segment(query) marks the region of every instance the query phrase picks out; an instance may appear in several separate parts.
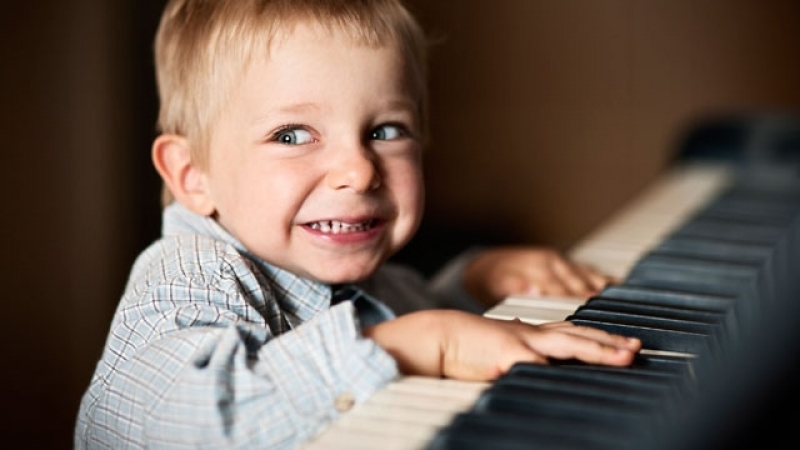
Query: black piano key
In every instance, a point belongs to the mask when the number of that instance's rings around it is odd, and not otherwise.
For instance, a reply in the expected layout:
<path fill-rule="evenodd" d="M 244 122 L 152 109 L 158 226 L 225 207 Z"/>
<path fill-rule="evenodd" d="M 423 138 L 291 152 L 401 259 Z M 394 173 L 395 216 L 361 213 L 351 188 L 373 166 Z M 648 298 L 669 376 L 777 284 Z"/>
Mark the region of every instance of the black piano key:
<path fill-rule="evenodd" d="M 600 388 L 623 389 L 649 397 L 667 395 L 680 395 L 682 391 L 682 386 L 676 372 L 672 372 L 673 377 L 649 377 L 633 371 L 620 371 L 616 372 L 585 370 L 576 370 L 568 366 L 532 364 L 528 363 L 517 363 L 507 372 L 501 378 L 504 382 L 525 384 L 529 382 L 554 381 L 570 386 L 578 384 Z"/>
<path fill-rule="evenodd" d="M 683 308 L 661 305 L 636 303 L 623 300 L 618 300 L 601 297 L 592 297 L 585 304 L 578 308 L 578 311 L 585 310 L 593 310 L 624 313 L 635 314 L 641 316 L 657 317 L 709 324 L 717 328 L 716 332 L 722 342 L 732 345 L 736 339 L 736 327 L 731 319 L 731 315 L 724 312 L 692 308 Z"/>
<path fill-rule="evenodd" d="M 597 296 L 591 298 L 578 309 L 588 309 L 612 311 L 625 312 L 636 314 L 672 318 L 680 320 L 690 320 L 700 322 L 719 324 L 725 324 L 725 318 L 726 312 L 697 308 L 687 308 L 656 304 L 646 304 Z"/>
<path fill-rule="evenodd" d="M 671 236 L 664 240 L 650 251 L 647 255 L 657 255 L 735 263 L 747 265 L 753 265 L 760 268 L 771 291 L 775 290 L 777 286 L 785 286 L 792 275 L 788 272 L 789 262 L 789 255 L 787 249 L 772 245 L 760 244 L 748 244 L 710 238 L 692 238 Z M 779 296 L 779 293 L 773 292 L 768 296 L 773 297 Z"/>
<path fill-rule="evenodd" d="M 647 372 L 672 373 L 680 377 L 680 380 L 688 380 L 693 379 L 693 363 L 695 358 L 692 356 L 683 356 L 663 354 L 649 354 L 642 353 L 637 354 L 632 365 L 627 367 L 616 367 L 588 365 L 602 370 L 621 371 L 634 371 Z"/>
<path fill-rule="evenodd" d="M 718 323 L 681 318 L 667 317 L 649 314 L 646 315 L 632 312 L 596 309 L 589 307 L 581 307 L 566 319 L 571 321 L 580 320 L 586 320 L 624 324 L 629 326 L 673 330 L 700 334 L 708 337 L 703 347 L 709 347 L 709 351 L 718 351 L 726 336 L 725 330 Z"/>
<path fill-rule="evenodd" d="M 785 227 L 789 226 L 798 214 L 798 209 L 796 205 L 784 203 L 770 203 L 756 200 L 730 197 L 717 199 L 706 208 L 699 213 L 696 217 L 703 218 L 711 218 L 735 220 L 746 222 L 775 225 Z"/>
<path fill-rule="evenodd" d="M 683 308 L 692 308 L 729 313 L 733 313 L 737 296 L 733 294 L 719 294 L 699 293 L 686 290 L 644 286 L 638 286 L 626 284 L 606 286 L 597 296 L 605 298 L 629 301 L 635 303 L 668 306 Z"/>
<path fill-rule="evenodd" d="M 627 312 L 587 308 L 588 307 L 582 307 L 577 309 L 574 313 L 567 317 L 567 321 L 577 319 L 605 321 L 637 326 L 660 328 L 686 331 L 711 335 L 717 333 L 718 326 L 714 323 L 704 322 L 694 320 L 682 319 L 652 315 L 645 315 Z"/>
<path fill-rule="evenodd" d="M 637 422 L 644 422 L 645 417 L 661 415 L 664 411 L 655 411 L 655 404 L 662 406 L 670 402 L 669 397 L 675 395 L 675 391 L 667 389 L 673 381 L 682 379 L 673 357 L 665 366 L 663 358 L 644 357 L 637 361 L 638 372 L 629 368 L 585 365 L 584 370 L 570 370 L 570 366 L 548 366 L 524 363 L 517 364 L 495 384 L 486 390 L 470 412 L 460 414 L 446 427 L 439 432 L 431 444 L 430 449 L 500 449 L 530 448 L 533 442 L 537 446 L 564 448 L 621 448 L 620 436 L 630 436 Z M 540 383 L 539 388 L 517 389 L 502 386 L 512 386 L 542 378 L 554 384 L 560 375 L 580 384 L 592 379 L 600 385 L 617 381 L 616 389 L 623 395 L 600 391 L 594 395 L 588 395 L 584 392 L 572 392 L 564 385 L 551 389 Z M 663 389 L 649 390 L 663 383 Z M 627 395 L 629 400 L 619 399 Z M 657 421 L 654 416 L 648 422 Z"/>
<path fill-rule="evenodd" d="M 618 375 L 651 378 L 671 383 L 682 382 L 690 384 L 694 377 L 694 355 L 682 355 L 651 353 L 640 353 L 635 356 L 633 363 L 629 366 L 624 367 L 608 366 L 589 364 L 575 359 L 561 360 L 552 360 L 550 366 L 566 367 L 572 370 L 606 373 Z"/>
<path fill-rule="evenodd" d="M 790 281 L 792 273 L 789 268 L 800 253 L 800 236 L 792 236 L 788 227 L 734 221 L 721 219 L 697 219 L 688 222 L 676 230 L 670 238 L 704 239 L 746 245 L 762 245 L 772 248 L 774 252 L 773 259 L 777 277 L 781 286 Z"/>
<path fill-rule="evenodd" d="M 736 306 L 737 298 L 732 295 L 724 295 L 706 294 L 646 285 L 639 286 L 625 284 L 605 287 L 595 298 L 600 302 L 612 302 L 618 304 L 617 308 L 621 310 L 628 308 L 636 312 L 638 307 L 643 314 L 648 310 L 681 311 L 693 312 L 699 316 L 709 316 L 718 315 L 723 323 L 728 342 L 736 342 L 740 333 L 739 317 L 743 314 L 740 310 L 745 308 Z M 593 299 L 589 299 L 586 304 L 592 303 Z"/>
<path fill-rule="evenodd" d="M 781 182 L 781 184 L 773 184 L 771 180 L 763 178 L 758 180 L 741 180 L 735 185 L 730 186 L 727 190 L 719 194 L 715 200 L 716 203 L 731 201 L 744 202 L 748 204 L 755 203 L 769 206 L 775 208 L 795 209 L 796 210 L 800 209 L 800 193 L 796 184 L 792 185 Z"/>
<path fill-rule="evenodd" d="M 534 418 L 496 413 L 487 414 L 476 412 L 458 414 L 449 425 L 441 430 L 435 437 L 428 448 L 430 450 L 529 450 L 533 448 L 552 448 L 581 450 L 592 449 L 620 449 L 620 436 L 630 435 L 633 422 L 596 423 L 595 421 L 579 421 L 548 417 L 538 417 Z"/>
<path fill-rule="evenodd" d="M 536 395 L 540 400 L 545 396 L 556 394 L 564 394 L 571 397 L 578 396 L 601 400 L 605 399 L 616 402 L 624 402 L 635 408 L 652 407 L 657 398 L 672 393 L 668 386 L 645 385 L 630 383 L 600 383 L 590 377 L 565 379 L 557 380 L 545 377 L 535 377 L 503 376 L 495 381 L 490 390 L 499 388 L 506 385 L 511 389 L 518 389 L 526 395 Z"/>
<path fill-rule="evenodd" d="M 660 287 L 706 294 L 710 294 L 737 297 L 734 307 L 741 311 L 740 318 L 757 315 L 762 303 L 769 303 L 774 292 L 773 287 L 758 265 L 754 265 L 687 258 L 670 257 L 658 255 L 647 255 L 636 263 L 626 279 L 625 284 L 640 286 Z"/>
<path fill-rule="evenodd" d="M 752 331 L 753 324 L 757 322 L 767 308 L 775 302 L 779 295 L 784 295 L 772 282 L 771 277 L 765 274 L 763 267 L 745 264 L 713 261 L 688 258 L 667 257 L 658 255 L 647 255 L 638 261 L 624 282 L 631 285 L 671 288 L 709 294 L 720 294 L 728 296 L 736 296 L 737 300 L 733 303 L 738 321 L 739 339 L 748 339 Z"/>
<path fill-rule="evenodd" d="M 626 284 L 635 284 L 634 281 L 654 281 L 678 287 L 689 286 L 702 289 L 702 293 L 741 296 L 743 287 L 755 286 L 762 274 L 763 264 L 748 264 L 704 259 L 651 254 L 647 254 L 635 264 L 625 281 Z"/>
<path fill-rule="evenodd" d="M 611 398 L 607 396 L 593 395 L 582 392 L 551 391 L 544 389 L 531 389 L 505 384 L 493 384 L 480 395 L 471 409 L 478 412 L 516 414 L 531 418 L 546 417 L 576 420 L 587 420 L 612 423 L 622 420 L 632 420 L 652 410 L 652 405 L 642 401 L 625 398 Z"/>
<path fill-rule="evenodd" d="M 570 317 L 566 319 L 577 325 L 587 326 L 601 329 L 614 334 L 635 337 L 642 341 L 642 347 L 647 349 L 682 353 L 689 355 L 709 355 L 714 347 L 712 334 L 704 330 L 695 330 L 679 327 L 669 328 L 656 323 L 652 325 L 627 323 L 623 321 L 615 321 L 611 319 L 598 319 L 574 317 Z"/>
<path fill-rule="evenodd" d="M 706 218 L 698 217 L 683 224 L 670 235 L 674 237 L 703 238 L 725 240 L 744 244 L 765 245 L 777 248 L 788 236 L 786 227 L 775 225 L 732 221 L 719 218 Z"/>
<path fill-rule="evenodd" d="M 795 176 L 787 177 L 782 175 L 770 174 L 760 174 L 755 173 L 741 173 L 737 175 L 736 183 L 730 185 L 722 195 L 736 195 L 753 196 L 762 200 L 769 201 L 777 200 L 785 202 L 792 202 L 800 205 L 800 180 Z"/>
<path fill-rule="evenodd" d="M 650 355 L 638 355 L 633 365 L 629 367 L 599 366 L 571 360 L 572 364 L 562 361 L 547 365 L 520 362 L 514 365 L 502 376 L 509 378 L 553 378 L 561 380 L 587 380 L 599 384 L 609 383 L 614 384 L 649 386 L 664 386 L 671 382 L 679 379 L 685 375 L 686 363 L 685 357 L 680 361 L 676 358 L 671 358 L 672 362 L 668 364 L 652 363 L 656 357 Z M 576 364 L 582 364 L 587 370 L 575 370 Z"/>
<path fill-rule="evenodd" d="M 707 259 L 742 263 L 747 264 L 761 264 L 773 258 L 776 250 L 773 245 L 763 244 L 752 244 L 727 241 L 710 238 L 700 238 L 673 236 L 663 240 L 651 250 L 651 253 L 672 256 Z"/>

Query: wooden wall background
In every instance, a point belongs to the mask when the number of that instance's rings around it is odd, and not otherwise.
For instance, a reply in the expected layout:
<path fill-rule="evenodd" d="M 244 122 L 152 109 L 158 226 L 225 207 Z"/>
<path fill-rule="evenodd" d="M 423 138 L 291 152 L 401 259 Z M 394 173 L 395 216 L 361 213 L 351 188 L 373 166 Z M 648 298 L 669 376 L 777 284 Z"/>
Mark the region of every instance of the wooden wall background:
<path fill-rule="evenodd" d="M 466 224 L 528 242 L 568 247 L 661 173 L 676 152 L 684 130 L 697 120 L 721 114 L 797 110 L 800 105 L 800 58 L 796 57 L 800 40 L 800 3 L 795 1 L 699 0 L 656 1 L 652 0 L 517 0 L 438 2 L 419 0 L 414 5 L 430 30 L 445 38 L 432 54 L 433 142 L 428 164 L 430 218 L 445 227 Z"/>
<path fill-rule="evenodd" d="M 668 165 L 682 131 L 696 119 L 721 113 L 800 109 L 800 57 L 800 2 L 789 0 L 477 0 L 413 0 L 411 5 L 428 29 L 445 37 L 432 53 L 432 145 L 427 156 L 428 216 L 408 258 L 423 256 L 427 248 L 439 252 L 429 262 L 472 242 L 515 241 L 568 247 L 656 178 Z M 148 163 L 155 113 L 149 45 L 163 0 L 114 2 L 103 0 L 41 0 L 1 4 L 0 9 L 2 112 L 2 187 L 5 215 L 2 228 L 2 309 L 4 441 L 32 448 L 69 448 L 79 399 L 88 382 L 133 257 L 158 234 L 158 182 Z"/>

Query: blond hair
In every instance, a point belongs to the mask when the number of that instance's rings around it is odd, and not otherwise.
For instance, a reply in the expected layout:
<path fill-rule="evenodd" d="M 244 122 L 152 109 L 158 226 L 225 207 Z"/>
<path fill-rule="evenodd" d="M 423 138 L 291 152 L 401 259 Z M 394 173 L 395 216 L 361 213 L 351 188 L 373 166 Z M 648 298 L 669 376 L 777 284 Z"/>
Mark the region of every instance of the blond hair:
<path fill-rule="evenodd" d="M 417 90 L 420 119 L 424 129 L 427 125 L 427 41 L 419 24 L 399 0 L 170 0 L 163 13 L 155 41 L 155 65 L 160 107 L 157 130 L 161 133 L 182 135 L 192 142 L 192 159 L 201 167 L 207 167 L 209 133 L 213 122 L 224 106 L 226 98 L 254 55 L 265 55 L 277 33 L 289 31 L 297 22 L 312 21 L 333 32 L 343 33 L 359 44 L 376 47 L 395 46 L 404 55 L 409 78 Z M 162 193 L 162 206 L 172 202 L 171 194 L 165 186 Z"/>

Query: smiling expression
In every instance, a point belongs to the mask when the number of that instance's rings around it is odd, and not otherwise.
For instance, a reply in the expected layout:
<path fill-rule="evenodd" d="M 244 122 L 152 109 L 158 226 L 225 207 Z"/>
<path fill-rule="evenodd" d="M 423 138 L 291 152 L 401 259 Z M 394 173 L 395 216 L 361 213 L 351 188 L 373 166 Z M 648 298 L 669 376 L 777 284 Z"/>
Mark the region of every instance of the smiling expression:
<path fill-rule="evenodd" d="M 419 112 L 400 52 L 392 47 L 370 47 L 355 43 L 344 35 L 301 23 L 271 45 L 268 58 L 254 58 L 234 88 L 210 136 L 208 168 L 202 173 L 218 222 L 258 257 L 298 275 L 328 283 L 362 280 L 410 240 L 420 223 L 423 205 Z"/>

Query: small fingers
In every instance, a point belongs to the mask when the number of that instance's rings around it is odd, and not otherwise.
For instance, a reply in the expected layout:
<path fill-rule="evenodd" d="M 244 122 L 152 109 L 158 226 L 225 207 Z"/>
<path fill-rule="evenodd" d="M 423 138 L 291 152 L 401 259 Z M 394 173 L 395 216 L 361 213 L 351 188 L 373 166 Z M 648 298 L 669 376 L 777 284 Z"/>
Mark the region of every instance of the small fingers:
<path fill-rule="evenodd" d="M 575 267 L 582 272 L 584 278 L 591 287 L 594 290 L 598 292 L 610 284 L 615 284 L 621 281 L 615 277 L 599 272 L 593 268 L 583 263 L 577 262 Z"/>
<path fill-rule="evenodd" d="M 637 338 L 610 333 L 599 328 L 582 325 L 577 325 L 567 320 L 550 322 L 537 325 L 540 329 L 549 331 L 556 330 L 563 333 L 570 334 L 599 341 L 609 345 L 630 349 L 636 351 L 641 350 L 641 341 Z"/>
<path fill-rule="evenodd" d="M 581 326 L 576 326 L 568 322 L 560 322 L 540 327 L 539 333 L 527 334 L 527 343 L 537 353 L 553 359 L 577 359 L 588 363 L 620 366 L 629 365 L 641 348 L 641 342 L 637 339 L 609 333 L 596 328 Z"/>
<path fill-rule="evenodd" d="M 557 259 L 552 262 L 552 270 L 562 284 L 567 294 L 571 296 L 588 298 L 599 293 L 604 288 L 609 284 L 615 282 L 615 279 L 597 271 L 585 264 L 564 259 Z"/>
<path fill-rule="evenodd" d="M 527 345 L 522 344 L 512 349 L 504 352 L 502 357 L 497 364 L 495 373 L 489 378 L 494 379 L 504 374 L 510 370 L 512 366 L 518 363 L 525 363 L 540 364 L 544 365 L 549 364 L 549 359 L 547 355 L 538 352 L 534 349 Z"/>
<path fill-rule="evenodd" d="M 501 298 L 504 297 L 521 293 L 536 295 L 539 293 L 538 286 L 532 284 L 525 274 L 518 271 L 509 271 L 509 273 L 502 277 L 497 284 L 497 293 Z"/>
<path fill-rule="evenodd" d="M 593 340 L 603 344 L 620 348 L 628 349 L 632 351 L 639 351 L 641 348 L 641 342 L 638 338 L 625 336 L 617 334 L 609 333 L 602 329 L 589 326 L 577 325 L 567 322 L 571 325 L 562 326 L 559 330 L 565 333 Z"/>
<path fill-rule="evenodd" d="M 561 258 L 552 261 L 551 266 L 554 274 L 562 285 L 565 292 L 576 296 L 582 296 L 587 295 L 593 291 L 593 287 L 590 280 L 586 277 L 584 272 L 580 268 Z"/>

